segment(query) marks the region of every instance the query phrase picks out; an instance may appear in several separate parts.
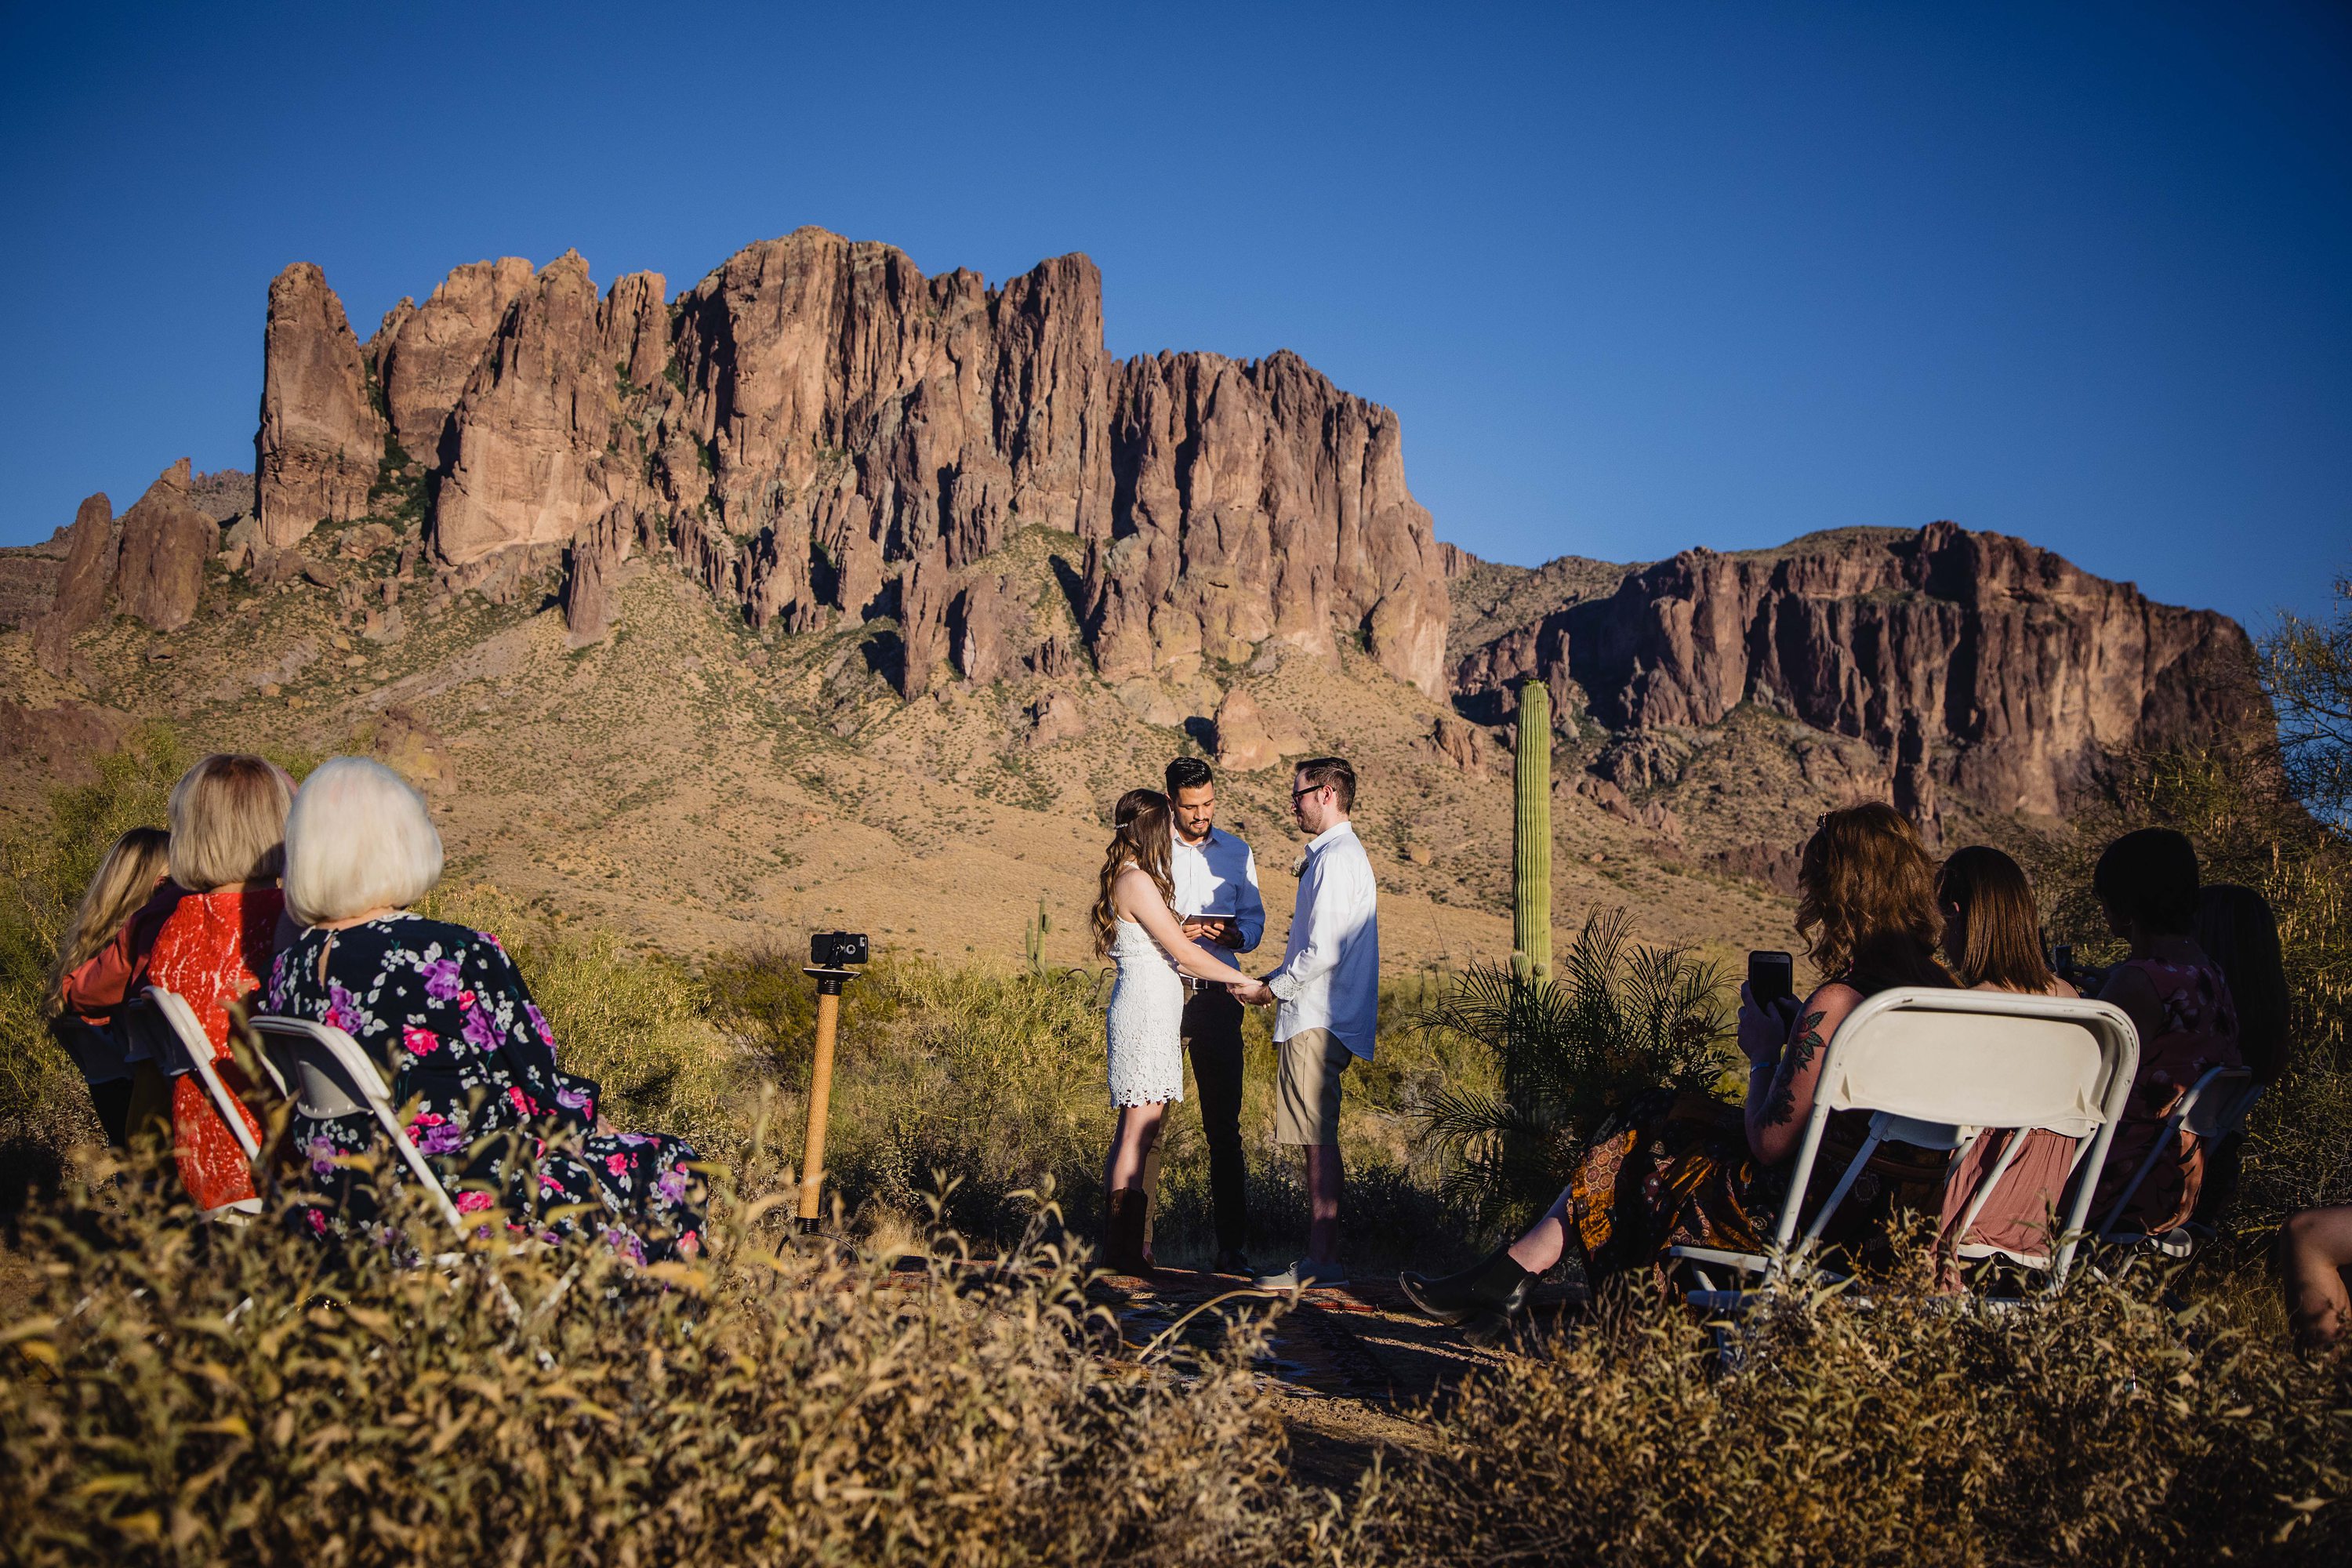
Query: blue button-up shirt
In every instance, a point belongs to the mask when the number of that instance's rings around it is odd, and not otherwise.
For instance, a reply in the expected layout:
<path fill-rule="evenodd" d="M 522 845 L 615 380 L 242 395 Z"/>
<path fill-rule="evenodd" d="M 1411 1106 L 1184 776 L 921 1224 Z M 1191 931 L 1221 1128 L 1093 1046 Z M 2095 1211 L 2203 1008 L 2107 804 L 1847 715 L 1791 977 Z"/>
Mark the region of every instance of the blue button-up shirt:
<path fill-rule="evenodd" d="M 1265 919 L 1253 853 L 1244 841 L 1214 826 L 1200 845 L 1188 844 L 1181 835 L 1171 834 L 1171 877 L 1178 911 L 1182 918 L 1222 917 L 1235 921 L 1241 940 L 1240 952 L 1254 950 L 1261 941 Z M 1221 962 L 1232 962 L 1232 952 L 1206 940 L 1196 944 Z"/>

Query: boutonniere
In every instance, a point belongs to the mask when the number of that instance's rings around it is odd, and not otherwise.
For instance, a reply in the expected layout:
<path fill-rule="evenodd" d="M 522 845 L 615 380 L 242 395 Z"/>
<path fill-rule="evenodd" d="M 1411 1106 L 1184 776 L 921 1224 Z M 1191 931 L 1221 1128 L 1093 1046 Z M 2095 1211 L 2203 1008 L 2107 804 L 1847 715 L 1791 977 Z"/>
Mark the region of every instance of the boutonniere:
<path fill-rule="evenodd" d="M 1302 876 L 1308 861 L 1308 856 L 1305 851 L 1301 851 L 1289 866 L 1289 874 L 1295 879 Z"/>

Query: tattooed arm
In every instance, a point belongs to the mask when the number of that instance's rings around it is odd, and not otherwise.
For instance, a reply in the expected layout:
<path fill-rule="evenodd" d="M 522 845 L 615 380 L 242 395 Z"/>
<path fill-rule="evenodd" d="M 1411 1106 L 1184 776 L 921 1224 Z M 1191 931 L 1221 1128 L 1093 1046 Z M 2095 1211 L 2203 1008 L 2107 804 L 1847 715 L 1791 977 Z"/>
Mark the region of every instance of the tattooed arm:
<path fill-rule="evenodd" d="M 1798 1006 L 1778 1064 L 1769 1077 L 1760 1070 L 1752 1072 L 1746 1106 L 1746 1123 L 1749 1148 L 1759 1160 L 1773 1165 L 1793 1157 L 1811 1115 L 1826 1047 L 1840 1024 L 1863 1000 L 1859 992 L 1839 983 L 1822 986 Z"/>

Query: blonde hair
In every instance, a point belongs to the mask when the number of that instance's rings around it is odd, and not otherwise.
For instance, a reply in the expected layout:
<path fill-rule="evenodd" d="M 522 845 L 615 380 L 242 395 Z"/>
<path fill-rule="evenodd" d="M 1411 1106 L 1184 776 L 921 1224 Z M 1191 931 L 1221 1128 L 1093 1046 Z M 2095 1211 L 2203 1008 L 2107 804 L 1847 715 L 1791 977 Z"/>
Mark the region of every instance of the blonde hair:
<path fill-rule="evenodd" d="M 169 796 L 170 871 L 173 880 L 193 893 L 204 893 L 229 884 L 273 882 L 282 871 L 284 825 L 295 794 L 292 779 L 275 764 L 258 756 L 216 753 L 205 757 L 184 774 Z"/>
<path fill-rule="evenodd" d="M 289 911 L 300 924 L 315 925 L 383 908 L 404 908 L 422 897 L 438 879 L 443 868 L 443 847 L 422 796 L 396 773 L 372 759 L 348 756 L 330 759 L 308 777 L 286 822 L 286 890 Z"/>
<path fill-rule="evenodd" d="M 1174 898 L 1171 868 L 1172 820 L 1168 796 L 1154 790 L 1134 789 L 1121 796 L 1114 810 L 1115 831 L 1100 874 L 1098 896 L 1091 913 L 1096 949 L 1103 956 L 1111 952 L 1118 918 L 1113 889 L 1119 876 L 1130 867 L 1144 871 L 1172 909 Z"/>
<path fill-rule="evenodd" d="M 47 1011 L 58 1012 L 66 978 L 105 948 L 153 894 L 167 870 L 169 837 L 163 829 L 143 826 L 128 829 L 110 845 L 60 939 L 46 996 Z"/>

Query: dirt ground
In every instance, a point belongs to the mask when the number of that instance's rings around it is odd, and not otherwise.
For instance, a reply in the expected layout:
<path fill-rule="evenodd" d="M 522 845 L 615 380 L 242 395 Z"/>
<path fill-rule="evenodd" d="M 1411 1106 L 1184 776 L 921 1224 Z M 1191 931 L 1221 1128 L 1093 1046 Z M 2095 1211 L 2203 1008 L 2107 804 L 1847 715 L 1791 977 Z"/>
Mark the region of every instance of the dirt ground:
<path fill-rule="evenodd" d="M 1471 1373 L 1507 1365 L 1505 1353 L 1471 1347 L 1457 1330 L 1435 1324 L 1414 1311 L 1391 1276 L 1354 1279 L 1347 1288 L 1307 1292 L 1278 1321 L 1256 1370 L 1289 1431 L 1293 1477 L 1302 1484 L 1342 1488 L 1351 1485 L 1381 1450 L 1416 1448 L 1427 1440 L 1423 1413 Z M 1115 1312 L 1128 1347 L 1140 1348 L 1171 1332 L 1203 1349 L 1221 1341 L 1217 1306 L 1246 1310 L 1265 1298 L 1248 1291 L 1240 1278 L 1162 1268 L 1149 1280 L 1117 1275 L 1097 1281 L 1094 1297 Z M 1530 1304 L 1525 1333 L 1540 1334 L 1585 1298 L 1580 1284 L 1549 1282 L 1539 1287 Z"/>

